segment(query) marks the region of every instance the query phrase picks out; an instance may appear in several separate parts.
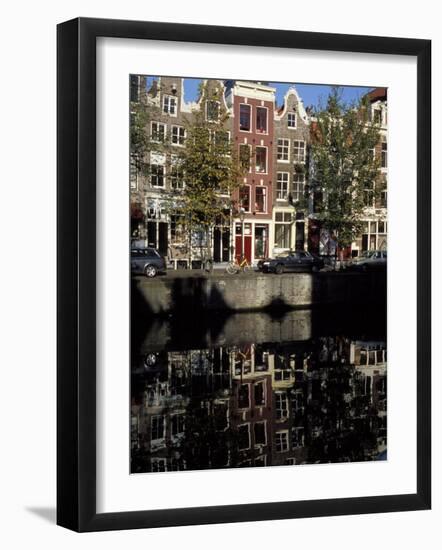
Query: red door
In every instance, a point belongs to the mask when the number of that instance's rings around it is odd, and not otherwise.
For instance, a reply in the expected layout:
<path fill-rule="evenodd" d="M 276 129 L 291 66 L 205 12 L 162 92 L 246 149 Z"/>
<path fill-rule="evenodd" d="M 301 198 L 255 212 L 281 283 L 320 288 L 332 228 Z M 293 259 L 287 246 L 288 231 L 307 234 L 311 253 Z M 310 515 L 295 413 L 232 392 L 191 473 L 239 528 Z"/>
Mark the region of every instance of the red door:
<path fill-rule="evenodd" d="M 252 235 L 244 235 L 244 254 L 250 264 L 252 260 Z M 236 234 L 235 245 L 235 256 L 239 262 L 242 254 L 242 237 L 237 235 Z"/>

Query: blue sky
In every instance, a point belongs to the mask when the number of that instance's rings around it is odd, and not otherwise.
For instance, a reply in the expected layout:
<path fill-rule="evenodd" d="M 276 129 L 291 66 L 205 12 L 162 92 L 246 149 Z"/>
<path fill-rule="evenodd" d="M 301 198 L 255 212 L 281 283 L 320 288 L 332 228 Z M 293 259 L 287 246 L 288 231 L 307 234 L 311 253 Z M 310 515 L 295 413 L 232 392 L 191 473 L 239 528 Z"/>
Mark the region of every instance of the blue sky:
<path fill-rule="evenodd" d="M 270 85 L 276 88 L 277 105 L 280 106 L 283 102 L 284 95 L 289 87 L 294 85 L 303 101 L 305 107 L 312 106 L 317 107 L 327 98 L 332 86 L 311 84 L 285 83 L 281 83 L 269 82 Z M 373 88 L 351 86 L 342 86 L 342 97 L 344 101 L 349 103 L 357 100 L 363 95 Z M 188 78 L 184 80 L 185 97 L 186 101 L 196 101 L 198 94 L 198 86 L 201 81 L 200 79 L 192 79 Z M 152 76 L 148 81 L 152 81 Z"/>

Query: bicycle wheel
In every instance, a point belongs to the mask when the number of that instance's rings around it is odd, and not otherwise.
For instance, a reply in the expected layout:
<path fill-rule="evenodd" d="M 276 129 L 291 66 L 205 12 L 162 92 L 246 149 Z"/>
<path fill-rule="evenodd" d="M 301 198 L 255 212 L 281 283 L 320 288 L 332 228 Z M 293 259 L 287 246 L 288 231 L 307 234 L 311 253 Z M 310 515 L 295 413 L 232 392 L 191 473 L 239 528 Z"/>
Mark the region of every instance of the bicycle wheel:
<path fill-rule="evenodd" d="M 229 262 L 229 263 L 226 268 L 227 273 L 228 273 L 232 275 L 237 273 L 238 269 L 236 264 L 234 263 L 236 262 Z"/>

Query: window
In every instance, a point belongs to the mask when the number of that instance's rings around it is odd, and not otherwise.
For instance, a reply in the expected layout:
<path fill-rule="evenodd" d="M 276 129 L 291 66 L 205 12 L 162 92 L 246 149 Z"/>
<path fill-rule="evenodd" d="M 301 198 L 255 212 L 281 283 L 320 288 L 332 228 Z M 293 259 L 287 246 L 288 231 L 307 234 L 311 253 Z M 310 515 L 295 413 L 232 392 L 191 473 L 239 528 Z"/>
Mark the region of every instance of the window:
<path fill-rule="evenodd" d="M 218 101 L 213 100 L 209 100 L 206 104 L 206 117 L 207 121 L 218 121 L 219 118 L 220 104 Z"/>
<path fill-rule="evenodd" d="M 364 202 L 366 207 L 372 207 L 374 206 L 375 192 L 375 183 L 373 182 L 371 186 L 371 187 L 365 189 L 364 192 Z"/>
<path fill-rule="evenodd" d="M 163 113 L 173 115 L 171 116 L 176 116 L 177 112 L 177 98 L 172 96 L 164 96 L 163 99 Z"/>
<path fill-rule="evenodd" d="M 251 109 L 250 105 L 246 104 L 240 104 L 240 118 L 239 123 L 241 132 L 242 131 L 246 131 L 250 132 L 251 128 L 250 124 L 251 118 Z"/>
<path fill-rule="evenodd" d="M 294 140 L 293 145 L 293 155 L 294 153 L 293 160 L 295 162 L 304 163 L 305 161 L 305 141 L 301 140 Z"/>
<path fill-rule="evenodd" d="M 184 185 L 183 172 L 182 167 L 179 165 L 177 157 L 171 156 L 170 177 L 170 184 L 172 189 L 177 190 L 183 189 Z"/>
<path fill-rule="evenodd" d="M 304 196 L 305 180 L 305 175 L 302 173 L 295 173 L 293 177 L 293 200 L 296 202 L 300 201 L 303 197 Z"/>
<path fill-rule="evenodd" d="M 139 100 L 139 93 L 140 89 L 139 80 L 139 76 L 137 75 L 131 75 L 130 78 L 130 101 L 133 102 L 138 102 Z"/>
<path fill-rule="evenodd" d="M 164 142 L 166 134 L 166 125 L 162 123 L 156 122 L 152 122 L 151 125 L 151 140 L 154 142 Z"/>
<path fill-rule="evenodd" d="M 278 431 L 280 432 L 276 432 L 275 436 L 276 440 L 276 452 L 284 452 L 288 450 L 288 432 L 286 431 Z"/>
<path fill-rule="evenodd" d="M 250 212 L 250 186 L 246 185 L 245 185 L 240 188 L 239 193 L 239 202 L 241 207 L 244 208 L 245 212 Z"/>
<path fill-rule="evenodd" d="M 275 394 L 276 406 L 276 415 L 277 419 L 284 419 L 288 418 L 288 401 L 286 393 L 280 392 L 276 392 Z"/>
<path fill-rule="evenodd" d="M 266 134 L 267 132 L 267 108 L 263 107 L 257 107 L 256 110 L 256 132 L 258 133 L 262 133 Z"/>
<path fill-rule="evenodd" d="M 387 142 L 384 140 L 383 139 L 381 146 L 381 167 L 383 168 L 387 168 Z"/>
<path fill-rule="evenodd" d="M 256 212 L 261 213 L 265 213 L 267 210 L 267 188 L 265 187 L 256 187 L 255 192 L 255 208 Z"/>
<path fill-rule="evenodd" d="M 238 407 L 241 408 L 249 408 L 250 404 L 249 395 L 249 385 L 247 384 L 242 384 L 239 389 L 238 396 Z"/>
<path fill-rule="evenodd" d="M 185 463 L 183 459 L 177 458 L 172 458 L 170 462 L 170 471 L 181 471 L 185 470 Z"/>
<path fill-rule="evenodd" d="M 295 449 L 301 447 L 304 445 L 304 428 L 302 427 L 294 427 L 292 430 L 292 442 L 291 440 L 292 448 Z"/>
<path fill-rule="evenodd" d="M 296 413 L 297 412 L 301 411 L 303 409 L 304 401 L 304 397 L 302 392 L 300 391 L 296 391 L 292 396 L 291 402 L 292 404 L 292 411 Z"/>
<path fill-rule="evenodd" d="M 254 390 L 254 398 L 255 406 L 264 406 L 265 404 L 265 385 L 264 381 L 260 381 L 260 382 L 255 383 Z"/>
<path fill-rule="evenodd" d="M 173 214 L 170 216 L 170 220 L 171 242 L 174 243 L 180 243 L 185 241 L 185 236 L 184 217 L 181 215 Z"/>
<path fill-rule="evenodd" d="M 260 445 L 266 445 L 266 423 L 264 422 L 256 422 L 254 425 L 254 442 L 255 446 Z"/>
<path fill-rule="evenodd" d="M 154 187 L 164 187 L 165 169 L 166 168 L 162 165 L 156 164 L 151 164 L 151 173 L 150 177 L 151 185 Z"/>
<path fill-rule="evenodd" d="M 373 108 L 372 115 L 374 124 L 381 124 L 382 122 L 382 109 L 380 108 Z"/>
<path fill-rule="evenodd" d="M 278 161 L 287 162 L 289 161 L 289 145 L 290 141 L 287 139 L 280 138 L 277 142 L 277 159 Z"/>
<path fill-rule="evenodd" d="M 287 200 L 288 196 L 289 188 L 289 173 L 287 172 L 278 172 L 277 175 L 277 200 Z"/>
<path fill-rule="evenodd" d="M 276 212 L 275 217 L 275 247 L 285 249 L 291 249 L 291 232 L 292 216 L 290 212 Z"/>
<path fill-rule="evenodd" d="M 151 439 L 154 440 L 160 439 L 164 438 L 165 425 L 164 421 L 164 417 L 161 415 L 155 415 L 151 417 Z"/>
<path fill-rule="evenodd" d="M 172 134 L 171 138 L 172 144 L 181 146 L 185 144 L 185 137 L 186 133 L 185 128 L 184 128 L 180 126 L 172 126 Z"/>
<path fill-rule="evenodd" d="M 184 432 L 184 428 L 185 416 L 184 414 L 176 414 L 171 417 L 171 430 L 172 436 L 175 436 Z"/>
<path fill-rule="evenodd" d="M 267 148 L 258 146 L 257 148 L 256 146 L 256 156 L 255 169 L 256 173 L 267 173 Z"/>
<path fill-rule="evenodd" d="M 238 449 L 240 450 L 244 450 L 250 448 L 250 425 L 248 424 L 245 424 L 238 426 Z"/>
<path fill-rule="evenodd" d="M 230 143 L 230 132 L 225 130 L 216 130 L 213 134 L 213 141 L 217 147 L 229 147 Z"/>
<path fill-rule="evenodd" d="M 245 171 L 249 172 L 251 167 L 251 146 L 247 144 L 240 144 L 239 147 L 239 157 L 240 167 Z"/>
<path fill-rule="evenodd" d="M 287 124 L 288 128 L 296 128 L 297 118 L 296 113 L 288 113 Z"/>

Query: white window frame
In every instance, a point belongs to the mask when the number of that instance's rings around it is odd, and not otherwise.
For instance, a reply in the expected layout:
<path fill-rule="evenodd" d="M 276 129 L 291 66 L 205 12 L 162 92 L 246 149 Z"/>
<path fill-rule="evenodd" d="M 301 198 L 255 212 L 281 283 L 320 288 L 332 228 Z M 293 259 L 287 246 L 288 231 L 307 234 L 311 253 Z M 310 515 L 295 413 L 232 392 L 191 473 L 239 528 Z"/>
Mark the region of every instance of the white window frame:
<path fill-rule="evenodd" d="M 239 160 L 241 164 L 241 147 L 248 147 L 249 153 L 249 167 L 248 172 L 249 174 L 252 173 L 252 147 L 250 144 L 246 143 L 239 143 L 238 150 Z"/>
<path fill-rule="evenodd" d="M 294 426 L 296 427 L 292 427 L 291 434 L 292 439 L 291 440 L 291 448 L 293 449 L 297 449 L 303 447 L 305 442 L 305 431 L 303 426 Z M 294 440 L 293 433 L 296 432 L 300 432 L 298 431 L 302 431 L 302 435 L 300 444 L 294 445 L 293 440 Z M 297 438 L 295 439 L 298 439 L 298 435 Z"/>
<path fill-rule="evenodd" d="M 296 140 L 293 140 L 293 162 L 296 163 L 301 164 L 305 164 L 306 156 L 306 144 L 305 140 L 298 139 L 294 139 Z M 295 146 L 295 142 L 296 143 L 298 144 L 303 143 L 303 160 L 299 160 L 298 157 L 299 155 L 295 153 L 295 147 L 297 151 L 300 148 Z"/>
<path fill-rule="evenodd" d="M 172 117 L 176 117 L 177 116 L 178 106 L 178 99 L 176 96 L 168 95 L 163 95 L 162 102 L 162 113 L 168 115 Z M 174 113 L 170 113 L 170 100 L 172 100 L 175 102 L 175 106 Z M 167 103 L 167 110 L 165 109 L 166 107 L 166 101 Z"/>
<path fill-rule="evenodd" d="M 255 106 L 255 133 L 259 135 L 268 135 L 269 133 L 269 111 L 268 107 L 260 105 Z M 258 130 L 257 119 L 258 113 L 258 109 L 262 109 L 266 110 L 266 131 L 264 132 Z"/>
<path fill-rule="evenodd" d="M 288 200 L 290 183 L 290 172 L 282 171 L 278 171 L 277 173 L 276 190 L 276 199 L 277 201 L 284 202 Z M 284 183 L 282 179 L 279 178 L 282 176 L 286 176 L 286 178 L 285 182 L 286 186 L 285 195 L 283 196 L 279 196 L 281 191 L 280 187 L 280 183 Z"/>
<path fill-rule="evenodd" d="M 243 383 L 241 384 L 240 384 L 238 392 L 238 409 L 241 410 L 246 410 L 250 409 L 251 403 L 251 397 L 250 384 L 248 383 Z M 239 393 L 242 386 L 247 386 L 248 390 L 248 403 L 247 407 L 244 407 L 240 406 L 240 401 L 239 396 L 240 398 L 240 393 Z"/>
<path fill-rule="evenodd" d="M 165 155 L 161 153 L 157 153 L 151 152 L 150 157 L 150 172 L 149 179 L 151 187 L 159 189 L 164 189 L 166 186 L 166 166 L 165 161 L 166 163 Z M 163 169 L 163 185 L 154 185 L 152 182 L 152 178 L 154 177 L 152 173 L 152 166 L 161 166 Z"/>
<path fill-rule="evenodd" d="M 218 122 L 220 118 L 220 111 L 221 105 L 220 101 L 216 100 L 207 100 L 206 102 L 205 117 L 206 121 L 211 122 Z M 215 119 L 209 119 L 208 113 L 208 109 L 209 103 L 216 103 L 218 106 L 218 117 Z"/>
<path fill-rule="evenodd" d="M 288 431 L 287 429 L 285 430 L 280 430 L 275 432 L 275 449 L 277 453 L 281 453 L 286 452 L 289 450 L 289 440 Z M 282 436 L 285 436 L 285 448 L 280 448 L 282 449 L 278 450 L 278 436 L 280 436 L 281 438 L 281 444 L 283 440 Z"/>
<path fill-rule="evenodd" d="M 265 379 L 261 380 L 259 380 L 254 383 L 253 388 L 254 395 L 253 396 L 254 402 L 254 406 L 257 407 L 264 407 L 267 405 L 267 401 L 266 390 L 267 388 Z M 264 403 L 262 404 L 256 404 L 255 399 L 255 388 L 258 384 L 263 386 L 263 391 Z"/>
<path fill-rule="evenodd" d="M 174 173 L 174 168 L 176 168 L 176 164 L 177 162 L 178 156 L 174 155 L 171 155 L 171 159 L 170 168 L 169 178 L 170 188 L 174 190 L 180 190 L 184 189 L 185 185 L 184 178 L 184 174 L 182 170 L 181 171 L 182 178 L 181 179 L 181 184 L 183 184 L 179 187 L 173 185 L 173 180 L 176 180 L 180 178 L 175 174 Z"/>
<path fill-rule="evenodd" d="M 253 426 L 254 434 L 254 447 L 257 448 L 263 447 L 267 445 L 267 425 L 266 427 L 267 421 L 265 420 L 261 421 L 259 421 L 255 422 Z M 255 426 L 259 424 L 262 424 L 264 427 L 264 439 L 265 439 L 264 443 L 256 443 L 255 438 Z"/>
<path fill-rule="evenodd" d="M 248 209 L 243 208 L 245 213 L 250 213 L 251 211 L 252 196 L 251 189 L 251 185 L 246 183 L 244 183 L 240 185 L 238 190 L 239 196 L 239 200 L 241 203 L 241 198 L 240 191 L 241 193 L 241 188 L 246 187 L 248 188 L 249 195 L 248 208 Z"/>
<path fill-rule="evenodd" d="M 277 141 L 277 162 L 280 163 L 289 163 L 290 161 L 290 139 L 288 138 L 278 138 Z M 279 153 L 280 146 L 285 154 L 286 152 L 286 158 L 280 158 L 280 151 Z M 280 143 L 283 142 L 285 143 Z"/>
<path fill-rule="evenodd" d="M 167 133 L 167 124 L 162 122 L 156 121 L 151 121 L 151 141 L 155 143 L 163 143 L 166 141 Z M 153 129 L 154 125 L 157 125 L 159 130 L 159 126 L 163 128 L 163 139 L 154 139 L 154 131 Z M 157 135 L 161 132 L 157 131 Z"/>
<path fill-rule="evenodd" d="M 248 103 L 240 102 L 239 106 L 238 115 L 238 129 L 240 132 L 251 133 L 252 133 L 253 123 L 253 114 L 252 105 Z M 247 106 L 249 109 L 250 115 L 249 119 L 250 121 L 249 126 L 249 130 L 247 130 L 241 129 L 241 106 Z"/>
<path fill-rule="evenodd" d="M 262 175 L 267 175 L 268 173 L 269 164 L 268 147 L 264 145 L 257 145 L 255 146 L 254 165 L 254 170 L 255 174 Z M 257 169 L 257 150 L 260 149 L 264 149 L 266 150 L 265 159 L 265 171 L 263 172 L 258 172 Z"/>
<path fill-rule="evenodd" d="M 289 112 L 287 115 L 287 128 L 293 130 L 297 129 L 297 113 L 295 112 Z M 294 117 L 295 124 L 293 126 L 289 124 L 289 121 L 291 116 L 295 116 Z"/>
<path fill-rule="evenodd" d="M 289 417 L 289 402 L 288 398 L 287 393 L 283 391 L 278 391 L 280 392 L 275 392 L 275 413 L 279 410 L 283 411 L 284 409 L 286 412 L 286 416 L 281 416 L 279 417 L 277 413 L 277 421 L 284 421 L 288 419 Z M 282 397 L 285 401 L 286 407 L 281 409 L 278 407 L 278 403 L 277 401 L 278 397 Z"/>
<path fill-rule="evenodd" d="M 304 195 L 306 179 L 304 173 L 302 173 L 294 171 L 292 181 L 292 192 L 293 198 L 295 201 L 299 201 L 303 196 Z M 302 177 L 302 181 L 301 186 L 302 186 L 302 190 L 300 193 L 299 188 L 300 182 L 294 180 L 298 177 Z"/>
<path fill-rule="evenodd" d="M 150 424 L 151 440 L 152 442 L 157 441 L 161 441 L 165 439 L 166 427 L 166 423 L 164 415 L 160 414 L 156 415 L 152 415 L 150 419 Z M 153 435 L 153 427 L 154 419 L 158 419 L 156 418 L 162 418 L 163 429 L 163 433 L 161 437 L 158 437 L 154 438 Z"/>
<path fill-rule="evenodd" d="M 184 147 L 185 145 L 186 134 L 186 130 L 183 126 L 177 125 L 172 125 L 171 128 L 171 143 L 173 146 L 180 147 Z M 178 140 L 177 142 L 174 142 L 174 129 L 178 130 L 177 131 L 176 136 Z M 180 130 L 183 130 L 183 135 L 181 138 L 180 134 Z M 179 143 L 180 139 L 182 139 L 184 143 Z"/>
<path fill-rule="evenodd" d="M 255 195 L 254 199 L 255 211 L 258 214 L 267 214 L 268 208 L 268 187 L 263 185 L 259 185 L 255 186 Z M 264 210 L 257 210 L 257 190 L 259 189 L 265 189 L 264 198 Z"/>

